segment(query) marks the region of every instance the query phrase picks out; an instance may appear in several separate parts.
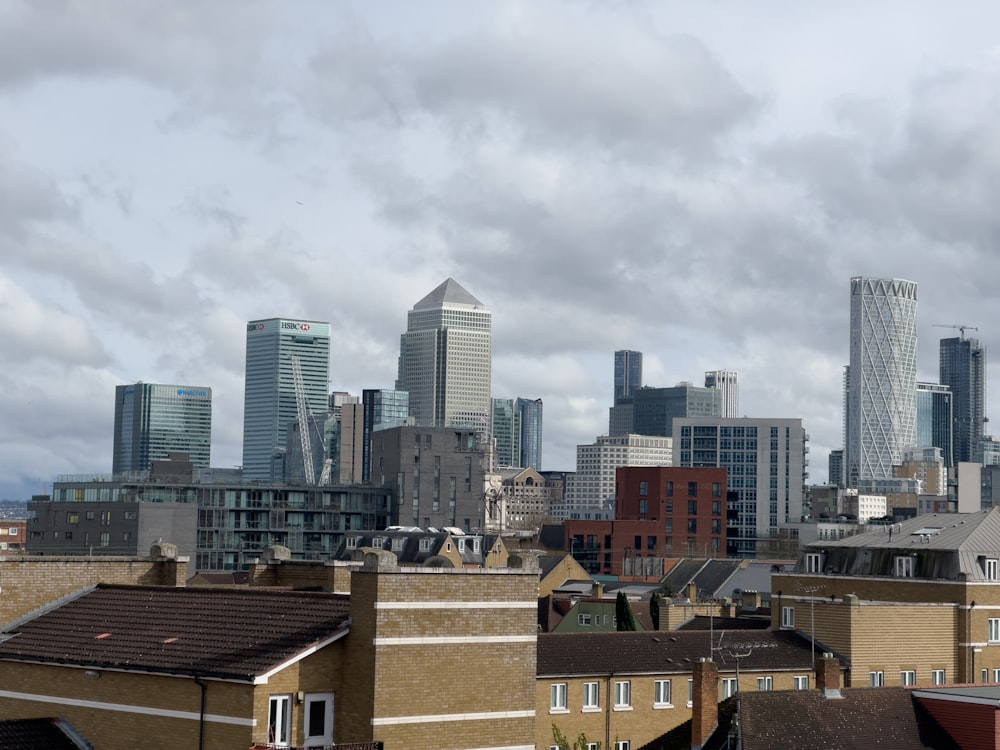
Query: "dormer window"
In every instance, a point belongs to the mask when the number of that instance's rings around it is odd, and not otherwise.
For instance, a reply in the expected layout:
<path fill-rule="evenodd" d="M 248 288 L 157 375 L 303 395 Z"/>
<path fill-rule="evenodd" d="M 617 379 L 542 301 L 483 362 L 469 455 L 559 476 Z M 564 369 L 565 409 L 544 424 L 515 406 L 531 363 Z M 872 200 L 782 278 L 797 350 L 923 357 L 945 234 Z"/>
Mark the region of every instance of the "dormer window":
<path fill-rule="evenodd" d="M 392 549 L 395 551 L 400 551 L 404 549 L 406 541 L 404 537 L 397 537 L 392 540 Z"/>
<path fill-rule="evenodd" d="M 431 547 L 432 538 L 425 537 L 420 539 L 419 545 L 420 551 L 429 551 Z"/>
<path fill-rule="evenodd" d="M 914 577 L 914 558 L 910 556 L 897 556 L 895 559 L 895 577 L 900 578 L 910 578 Z"/>
<path fill-rule="evenodd" d="M 346 549 L 357 549 L 358 537 L 354 536 L 348 536 L 346 539 Z"/>
<path fill-rule="evenodd" d="M 996 558 L 983 558 L 982 560 L 984 575 L 987 580 L 998 580 L 1000 569 L 1000 561 Z"/>
<path fill-rule="evenodd" d="M 372 546 L 377 549 L 383 549 L 385 542 L 385 538 L 381 536 L 375 536 L 372 541 Z"/>
<path fill-rule="evenodd" d="M 807 573 L 818 573 L 822 572 L 822 553 L 807 553 L 805 556 L 805 568 Z"/>
<path fill-rule="evenodd" d="M 459 539 L 457 540 L 458 552 L 463 553 L 465 552 L 465 540 L 463 539 Z"/>
<path fill-rule="evenodd" d="M 478 554 L 481 550 L 481 540 L 477 538 L 473 540 L 473 552 Z"/>

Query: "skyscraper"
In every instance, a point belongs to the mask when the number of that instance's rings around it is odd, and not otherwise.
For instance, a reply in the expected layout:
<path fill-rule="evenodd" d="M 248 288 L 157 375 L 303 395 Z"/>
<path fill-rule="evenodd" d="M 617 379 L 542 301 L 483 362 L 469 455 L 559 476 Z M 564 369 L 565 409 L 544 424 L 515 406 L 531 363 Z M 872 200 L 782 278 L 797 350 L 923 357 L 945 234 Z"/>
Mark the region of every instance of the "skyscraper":
<path fill-rule="evenodd" d="M 248 479 L 279 481 L 283 479 L 287 424 L 297 420 L 297 407 L 291 357 L 299 357 L 305 395 L 310 414 L 318 416 L 327 412 L 329 379 L 330 325 L 324 322 L 273 318 L 249 322 L 247 329 L 243 450 L 243 476 Z M 322 445 L 314 449 L 322 452 Z"/>
<path fill-rule="evenodd" d="M 942 385 L 949 386 L 953 395 L 952 406 L 954 463 L 967 462 L 982 462 L 976 448 L 984 435 L 985 409 L 985 353 L 977 339 L 967 339 L 963 337 L 940 339 L 940 367 L 939 380 Z"/>
<path fill-rule="evenodd" d="M 633 422 L 633 434 L 672 437 L 674 419 L 684 417 L 721 417 L 722 393 L 715 389 L 697 387 L 689 383 L 681 383 L 676 386 L 668 388 L 657 388 L 645 387 L 635 390 L 633 397 L 634 407 Z"/>
<path fill-rule="evenodd" d="M 721 415 L 725 418 L 735 418 L 739 416 L 739 397 L 738 374 L 733 371 L 719 370 L 715 371 L 706 371 L 705 376 L 705 387 L 721 391 Z"/>
<path fill-rule="evenodd" d="M 949 386 L 933 383 L 917 383 L 917 401 L 916 405 L 917 423 L 915 445 L 920 448 L 936 447 L 940 449 L 943 462 L 946 467 L 953 467 L 953 395 Z"/>
<path fill-rule="evenodd" d="M 407 392 L 388 389 L 365 389 L 362 396 L 363 415 L 362 462 L 362 481 L 368 482 L 371 477 L 371 447 L 372 435 L 375 431 L 407 425 L 409 409 L 409 397 Z"/>
<path fill-rule="evenodd" d="M 845 419 L 846 482 L 849 487 L 856 487 L 860 478 L 880 478 L 892 476 L 892 466 L 901 460 L 903 449 L 916 444 L 917 284 L 905 280 L 855 277 L 851 279 L 850 364 L 847 374 L 847 411 Z"/>
<path fill-rule="evenodd" d="M 519 466 L 523 468 L 531 468 L 541 472 L 542 452 L 543 420 L 543 403 L 541 399 L 528 399 L 518 398 L 514 404 L 519 416 L 521 434 L 520 445 L 520 459 Z"/>
<path fill-rule="evenodd" d="M 151 461 L 166 458 L 169 452 L 187 452 L 195 468 L 208 468 L 210 462 L 212 391 L 209 387 L 157 384 L 140 382 L 133 385 L 121 385 L 116 387 L 115 399 L 113 473 L 148 470 Z"/>
<path fill-rule="evenodd" d="M 449 278 L 413 306 L 408 315 L 407 330 L 401 337 L 398 373 L 396 389 L 409 392 L 410 413 L 418 426 L 465 426 L 483 432 L 487 431 L 490 406 L 492 349 L 491 314 L 482 303 L 453 279 Z"/>
<path fill-rule="evenodd" d="M 630 398 L 635 390 L 642 386 L 642 352 L 630 350 L 619 350 L 614 353 L 614 396 L 615 402 L 621 399 Z"/>
<path fill-rule="evenodd" d="M 521 452 L 521 424 L 520 415 L 515 406 L 515 400 L 494 398 L 491 402 L 491 433 L 495 443 L 497 467 L 519 467 Z"/>

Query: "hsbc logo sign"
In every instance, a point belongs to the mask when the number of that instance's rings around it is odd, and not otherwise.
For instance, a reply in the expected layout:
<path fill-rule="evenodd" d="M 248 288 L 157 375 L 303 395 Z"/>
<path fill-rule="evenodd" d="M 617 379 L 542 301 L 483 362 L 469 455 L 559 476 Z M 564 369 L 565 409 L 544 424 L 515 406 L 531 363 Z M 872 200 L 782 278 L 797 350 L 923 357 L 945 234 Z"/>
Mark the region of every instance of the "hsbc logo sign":
<path fill-rule="evenodd" d="M 307 323 L 296 323 L 292 322 L 282 321 L 281 324 L 281 328 L 287 330 L 309 331 L 311 326 Z"/>

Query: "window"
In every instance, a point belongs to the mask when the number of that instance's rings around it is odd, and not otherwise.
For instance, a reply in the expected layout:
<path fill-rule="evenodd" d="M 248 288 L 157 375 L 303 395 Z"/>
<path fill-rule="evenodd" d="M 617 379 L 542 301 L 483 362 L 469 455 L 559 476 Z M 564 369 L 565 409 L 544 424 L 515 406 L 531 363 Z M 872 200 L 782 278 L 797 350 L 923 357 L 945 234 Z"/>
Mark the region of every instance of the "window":
<path fill-rule="evenodd" d="M 100 523 L 103 527 L 111 524 L 111 511 L 102 511 L 101 514 Z"/>
<path fill-rule="evenodd" d="M 642 498 L 648 496 L 648 482 L 642 480 L 639 484 L 639 494 Z"/>
<path fill-rule="evenodd" d="M 615 750 L 630 750 L 630 742 L 627 740 L 619 740 L 615 742 Z"/>
<path fill-rule="evenodd" d="M 290 745 L 290 721 L 291 695 L 278 695 L 270 697 L 268 728 L 268 744 L 286 747 Z"/>
<path fill-rule="evenodd" d="M 870 687 L 880 687 L 884 686 L 884 671 L 873 671 L 869 673 L 870 683 Z"/>
<path fill-rule="evenodd" d="M 65 540 L 70 541 L 73 539 L 73 530 L 69 530 L 64 532 L 64 536 Z M 123 540 L 128 542 L 128 539 Z"/>
<path fill-rule="evenodd" d="M 85 519 L 89 521 L 91 521 L 95 519 L 95 512 L 93 511 L 87 511 L 85 514 Z"/>
<path fill-rule="evenodd" d="M 693 518 L 689 518 L 687 522 L 687 529 L 688 533 L 697 533 L 697 519 Z"/>
<path fill-rule="evenodd" d="M 794 676 L 794 690 L 809 690 L 809 676 Z"/>
<path fill-rule="evenodd" d="M 981 672 L 981 682 L 984 683 L 984 684 L 988 682 L 988 670 L 986 669 L 982 669 Z"/>
<path fill-rule="evenodd" d="M 687 694 L 687 700 L 686 704 L 688 708 L 691 708 L 693 704 L 694 687 L 693 686 L 693 679 L 688 679 Z"/>
<path fill-rule="evenodd" d="M 723 698 L 730 698 L 738 692 L 738 683 L 736 678 L 722 678 L 722 686 Z"/>
<path fill-rule="evenodd" d="M 599 695 L 599 682 L 585 682 L 583 685 L 583 711 L 590 711 L 599 710 L 600 706 Z"/>
<path fill-rule="evenodd" d="M 998 580 L 998 565 L 1000 561 L 994 558 L 986 558 L 984 561 L 984 574 L 987 579 L 992 580 Z"/>
<path fill-rule="evenodd" d="M 673 496 L 674 492 L 673 481 L 667 481 L 665 490 L 668 497 Z"/>
<path fill-rule="evenodd" d="M 665 530 L 668 534 L 673 532 L 673 521 L 671 518 L 667 518 L 665 525 Z"/>
<path fill-rule="evenodd" d="M 654 708 L 672 707 L 671 680 L 656 680 L 654 684 Z"/>
<path fill-rule="evenodd" d="M 591 626 L 591 613 L 586 613 L 584 614 L 578 614 L 578 624 L 582 626 Z"/>
<path fill-rule="evenodd" d="M 787 607 L 782 607 L 781 612 L 781 628 L 795 628 L 795 608 L 790 606 Z"/>
<path fill-rule="evenodd" d="M 586 750 L 600 750 L 600 743 L 594 742 L 587 742 L 586 745 Z"/>
<path fill-rule="evenodd" d="M 615 710 L 631 708 L 630 681 L 617 681 L 615 684 Z"/>
<path fill-rule="evenodd" d="M 895 559 L 895 577 L 906 578 L 913 578 L 913 558 L 910 556 L 897 556 Z"/>
<path fill-rule="evenodd" d="M 639 501 L 639 513 L 644 515 L 648 513 L 648 502 L 645 498 Z"/>
<path fill-rule="evenodd" d="M 346 549 L 357 549 L 358 537 L 354 536 L 348 536 L 346 539 Z"/>
<path fill-rule="evenodd" d="M 384 548 L 385 538 L 381 536 L 374 536 L 372 542 L 372 547 L 377 548 L 375 549 L 380 549 Z"/>
<path fill-rule="evenodd" d="M 903 686 L 912 686 L 916 684 L 916 672 L 912 670 L 905 670 L 900 672 L 900 684 Z"/>
<path fill-rule="evenodd" d="M 715 516 L 721 516 L 721 501 L 712 501 L 712 514 Z"/>
<path fill-rule="evenodd" d="M 105 547 L 110 546 L 110 532 L 100 532 L 100 546 Z"/>
<path fill-rule="evenodd" d="M 715 482 L 712 485 L 712 497 L 722 497 L 721 487 L 721 483 Z"/>
<path fill-rule="evenodd" d="M 392 549 L 395 551 L 402 551 L 405 547 L 405 541 L 406 541 L 404 537 L 397 537 L 392 539 Z"/>
<path fill-rule="evenodd" d="M 991 680 L 995 683 L 1000 683 L 1000 669 L 993 669 L 993 680 Z"/>
<path fill-rule="evenodd" d="M 420 551 L 429 551 L 431 547 L 432 539 L 424 537 L 420 539 L 419 544 Z"/>
<path fill-rule="evenodd" d="M 988 621 L 988 641 L 992 643 L 1000 642 L 1000 618 L 990 618 Z"/>
<path fill-rule="evenodd" d="M 693 500 L 688 501 L 688 515 L 697 515 L 697 501 Z"/>
<path fill-rule="evenodd" d="M 550 686 L 550 713 L 555 712 L 567 712 L 567 683 L 555 683 Z"/>
<path fill-rule="evenodd" d="M 936 669 L 931 672 L 933 685 L 942 685 L 946 684 L 946 670 L 942 669 Z"/>
<path fill-rule="evenodd" d="M 137 520 L 138 516 L 138 512 L 133 510 L 131 511 L 123 511 L 123 520 Z"/>
<path fill-rule="evenodd" d="M 808 573 L 820 573 L 821 571 L 822 557 L 820 553 L 808 553 L 805 555 L 806 571 Z"/>
<path fill-rule="evenodd" d="M 698 486 L 697 482 L 688 482 L 688 496 L 692 497 L 696 497 L 698 494 Z"/>
<path fill-rule="evenodd" d="M 757 688 L 758 692 L 764 692 L 773 690 L 773 678 L 770 676 L 757 677 Z"/>
<path fill-rule="evenodd" d="M 66 524 L 79 524 L 79 513 L 73 512 L 67 512 L 66 517 Z M 16 535 L 16 529 L 10 531 L 11 535 Z"/>

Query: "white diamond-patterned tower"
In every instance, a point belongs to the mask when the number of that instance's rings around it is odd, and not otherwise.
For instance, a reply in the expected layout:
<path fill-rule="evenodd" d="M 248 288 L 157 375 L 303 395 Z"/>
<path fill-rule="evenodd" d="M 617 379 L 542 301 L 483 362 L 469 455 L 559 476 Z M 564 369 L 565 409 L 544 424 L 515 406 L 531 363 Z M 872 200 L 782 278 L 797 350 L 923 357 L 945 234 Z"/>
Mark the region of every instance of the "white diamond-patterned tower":
<path fill-rule="evenodd" d="M 850 362 L 847 378 L 847 407 L 845 436 L 848 486 L 855 487 L 860 478 L 882 478 L 892 476 L 892 466 L 901 462 L 903 450 L 916 444 L 917 284 L 906 280 L 854 277 L 851 281 Z"/>

